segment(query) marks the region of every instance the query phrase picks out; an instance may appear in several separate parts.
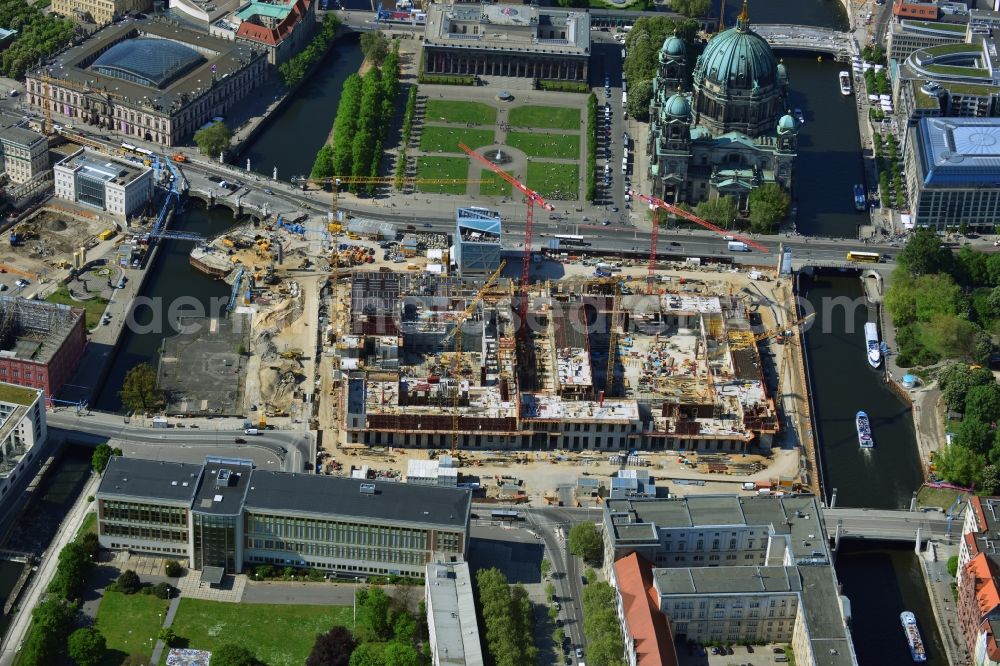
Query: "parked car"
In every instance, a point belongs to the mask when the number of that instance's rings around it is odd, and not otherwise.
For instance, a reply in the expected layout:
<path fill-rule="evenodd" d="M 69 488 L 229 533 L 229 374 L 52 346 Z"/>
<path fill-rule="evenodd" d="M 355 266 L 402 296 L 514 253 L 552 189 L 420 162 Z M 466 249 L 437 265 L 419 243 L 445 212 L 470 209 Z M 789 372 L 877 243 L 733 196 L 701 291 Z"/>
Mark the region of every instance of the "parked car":
<path fill-rule="evenodd" d="M 21 278 L 20 278 L 15 281 L 16 286 L 21 287 L 25 287 L 31 284 L 28 280 Z"/>

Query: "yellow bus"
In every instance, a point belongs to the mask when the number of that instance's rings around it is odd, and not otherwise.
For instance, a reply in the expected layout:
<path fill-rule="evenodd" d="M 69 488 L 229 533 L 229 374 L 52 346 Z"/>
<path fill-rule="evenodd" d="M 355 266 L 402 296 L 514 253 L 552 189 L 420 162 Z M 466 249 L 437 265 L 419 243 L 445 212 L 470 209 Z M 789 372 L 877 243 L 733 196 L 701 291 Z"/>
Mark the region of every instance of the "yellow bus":
<path fill-rule="evenodd" d="M 847 261 L 854 262 L 878 263 L 880 260 L 880 254 L 876 252 L 871 252 L 849 251 L 847 254 Z"/>

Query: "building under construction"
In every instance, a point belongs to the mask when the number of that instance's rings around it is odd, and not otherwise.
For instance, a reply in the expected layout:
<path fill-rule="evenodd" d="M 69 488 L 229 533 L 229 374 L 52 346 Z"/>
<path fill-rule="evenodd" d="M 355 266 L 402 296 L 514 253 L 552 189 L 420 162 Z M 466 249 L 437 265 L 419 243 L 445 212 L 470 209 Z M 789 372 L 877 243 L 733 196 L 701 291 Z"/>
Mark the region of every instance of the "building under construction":
<path fill-rule="evenodd" d="M 515 331 L 510 284 L 482 289 L 482 283 L 450 278 L 384 273 L 355 274 L 351 302 L 351 329 L 338 339 L 343 399 L 344 443 L 436 448 L 567 450 L 657 450 L 746 451 L 753 445 L 768 451 L 778 427 L 774 402 L 765 387 L 756 346 L 743 303 L 738 297 L 684 293 L 635 294 L 616 281 L 538 284 L 531 287 L 527 331 Z"/>
<path fill-rule="evenodd" d="M 43 390 L 47 398 L 55 396 L 74 371 L 83 353 L 86 342 L 84 310 L 64 305 L 15 297 L 0 297 L 0 381 Z"/>

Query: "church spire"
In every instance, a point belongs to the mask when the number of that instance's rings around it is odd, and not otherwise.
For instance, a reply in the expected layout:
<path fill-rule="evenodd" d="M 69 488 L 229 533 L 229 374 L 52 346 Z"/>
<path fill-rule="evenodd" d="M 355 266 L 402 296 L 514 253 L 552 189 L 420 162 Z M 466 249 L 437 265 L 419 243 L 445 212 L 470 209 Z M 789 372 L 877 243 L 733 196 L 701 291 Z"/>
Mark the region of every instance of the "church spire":
<path fill-rule="evenodd" d="M 740 13 L 737 18 L 737 29 L 744 32 L 749 31 L 750 25 L 749 4 L 748 0 L 744 0 L 741 12 Z"/>

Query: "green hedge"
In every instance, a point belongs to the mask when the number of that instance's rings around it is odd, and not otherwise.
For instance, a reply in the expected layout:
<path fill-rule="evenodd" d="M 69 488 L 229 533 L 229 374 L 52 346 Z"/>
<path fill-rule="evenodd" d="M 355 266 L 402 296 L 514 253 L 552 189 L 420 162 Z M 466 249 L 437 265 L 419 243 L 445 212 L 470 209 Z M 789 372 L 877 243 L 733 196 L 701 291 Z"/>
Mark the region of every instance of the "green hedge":
<path fill-rule="evenodd" d="M 467 86 L 473 86 L 475 82 L 474 77 L 468 76 L 451 76 L 427 74 L 420 74 L 418 82 L 422 84 L 450 85 Z"/>
<path fill-rule="evenodd" d="M 542 90 L 553 91 L 570 92 L 585 93 L 591 89 L 586 82 L 565 81 L 553 80 L 538 80 L 538 88 Z"/>
<path fill-rule="evenodd" d="M 598 119 L 597 105 L 598 105 L 596 94 L 591 93 L 588 99 L 587 116 L 587 165 L 586 198 L 592 202 L 596 197 L 596 166 Z"/>
<path fill-rule="evenodd" d="M 330 44 L 334 40 L 339 22 L 333 14 L 327 14 L 322 23 L 320 29 L 308 46 L 295 56 L 279 66 L 279 71 L 286 86 L 293 87 L 302 81 L 310 67 L 321 59 Z"/>

